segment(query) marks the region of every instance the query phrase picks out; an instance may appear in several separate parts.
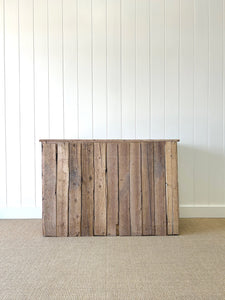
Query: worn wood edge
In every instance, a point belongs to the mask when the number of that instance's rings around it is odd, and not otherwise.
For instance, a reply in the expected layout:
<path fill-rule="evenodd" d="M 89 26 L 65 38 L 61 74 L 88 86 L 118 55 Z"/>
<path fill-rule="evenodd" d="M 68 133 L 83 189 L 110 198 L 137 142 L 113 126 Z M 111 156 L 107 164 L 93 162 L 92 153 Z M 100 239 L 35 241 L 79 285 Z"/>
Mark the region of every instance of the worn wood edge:
<path fill-rule="evenodd" d="M 42 147 L 42 232 L 43 236 L 50 237 L 55 237 L 57 234 L 56 230 L 57 218 L 57 201 L 56 197 L 57 181 L 57 158 L 56 160 L 57 152 L 57 146 L 54 144 L 52 144 L 51 148 L 53 148 L 52 151 L 54 148 L 54 153 L 53 153 L 55 157 L 54 156 L 55 174 L 55 179 L 54 198 L 55 211 L 52 212 L 55 218 L 52 228 L 48 229 L 48 231 L 46 227 L 48 227 L 47 224 L 45 216 L 46 212 L 45 205 L 44 201 L 46 201 L 45 196 L 45 185 L 44 187 L 45 182 L 44 178 L 45 174 L 45 166 L 46 160 L 45 149 L 44 151 L 45 146 L 43 144 Z M 49 150 L 47 152 L 49 155 Z"/>
<path fill-rule="evenodd" d="M 177 139 L 40 139 L 39 142 L 44 143 L 77 143 L 75 142 L 84 143 L 118 143 L 122 142 L 131 143 L 156 142 L 160 142 L 173 141 L 178 142 L 181 140 Z"/>
<path fill-rule="evenodd" d="M 179 233 L 179 205 L 178 178 L 178 165 L 177 148 L 177 144 L 173 142 L 171 143 L 172 151 L 172 175 L 173 173 L 172 179 L 173 201 L 173 235 L 178 235 Z"/>
<path fill-rule="evenodd" d="M 120 236 L 119 227 L 119 210 L 120 212 L 119 208 L 120 210 L 119 195 L 119 145 L 117 142 L 117 199 L 118 203 L 117 212 L 118 213 L 117 217 L 116 232 L 116 236 Z"/>
<path fill-rule="evenodd" d="M 173 233 L 173 195 L 172 176 L 172 146 L 171 142 L 166 142 L 165 145 L 165 161 L 166 181 L 166 206 L 167 226 L 167 233 L 168 235 L 172 235 Z"/>

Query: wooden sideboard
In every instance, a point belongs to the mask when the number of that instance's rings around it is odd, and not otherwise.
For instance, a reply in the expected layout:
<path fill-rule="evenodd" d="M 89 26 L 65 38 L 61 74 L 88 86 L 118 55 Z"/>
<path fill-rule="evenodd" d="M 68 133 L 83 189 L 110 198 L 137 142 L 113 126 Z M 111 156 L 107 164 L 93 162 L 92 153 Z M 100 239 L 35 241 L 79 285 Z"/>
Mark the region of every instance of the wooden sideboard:
<path fill-rule="evenodd" d="M 178 180 L 177 167 L 177 140 L 40 140 L 42 144 L 42 220 L 44 236 L 96 236 L 165 235 L 177 235 L 179 224 Z"/>

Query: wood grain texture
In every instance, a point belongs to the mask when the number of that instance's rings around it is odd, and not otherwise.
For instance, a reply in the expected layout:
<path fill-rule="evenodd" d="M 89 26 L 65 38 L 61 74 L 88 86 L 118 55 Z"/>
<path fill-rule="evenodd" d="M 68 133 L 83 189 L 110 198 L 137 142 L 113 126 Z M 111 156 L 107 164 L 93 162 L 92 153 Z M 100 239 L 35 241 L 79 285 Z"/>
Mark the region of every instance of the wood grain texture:
<path fill-rule="evenodd" d="M 141 157 L 140 144 L 138 143 L 131 143 L 130 146 L 130 208 L 131 230 L 131 235 L 142 235 L 142 212 L 141 185 Z"/>
<path fill-rule="evenodd" d="M 94 146 L 94 171 L 95 175 L 94 176 L 95 180 L 94 185 L 94 233 L 96 235 L 106 235 L 106 198 L 106 144 L 102 143 L 95 143 Z"/>
<path fill-rule="evenodd" d="M 173 234 L 179 234 L 179 207 L 178 188 L 178 170 L 177 159 L 178 161 L 177 154 L 177 143 L 173 142 L 171 143 L 172 151 L 172 189 L 173 195 L 172 193 L 173 199 Z"/>
<path fill-rule="evenodd" d="M 130 230 L 130 145 L 127 143 L 120 143 L 119 146 L 119 235 L 122 236 L 130 235 L 131 231 Z"/>
<path fill-rule="evenodd" d="M 69 236 L 80 236 L 81 232 L 81 144 L 76 143 L 78 144 L 69 144 L 69 157 L 70 155 L 69 164 L 70 171 L 69 186 Z"/>
<path fill-rule="evenodd" d="M 94 181 L 93 150 L 93 143 L 83 143 L 82 146 L 82 204 L 81 231 L 83 236 L 93 236 L 93 204 L 93 195 Z"/>
<path fill-rule="evenodd" d="M 109 143 L 108 145 L 107 143 L 107 199 L 108 197 L 107 206 L 107 235 L 117 236 L 117 227 L 119 223 L 118 212 L 118 148 L 117 144 L 113 143 Z"/>
<path fill-rule="evenodd" d="M 111 236 L 148 235 L 175 235 L 179 233 L 179 217 L 177 144 L 175 140 L 151 142 L 135 142 L 121 141 L 121 143 L 97 141 L 88 142 L 80 140 L 76 142 L 42 143 L 43 159 L 42 163 L 43 173 L 43 236 L 96 236 L 107 235 Z"/>
<path fill-rule="evenodd" d="M 172 235 L 173 231 L 173 196 L 172 177 L 172 146 L 171 142 L 166 142 L 165 145 L 165 158 L 166 178 L 166 196 L 167 224 L 167 233 L 168 235 Z"/>
<path fill-rule="evenodd" d="M 142 152 L 142 208 L 143 230 L 143 235 L 154 235 L 155 233 L 155 210 L 154 187 L 154 150 L 153 143 L 143 143 L 141 144 Z"/>
<path fill-rule="evenodd" d="M 42 228 L 44 236 L 56 236 L 56 144 L 43 144 L 42 147 Z"/>
<path fill-rule="evenodd" d="M 155 235 L 166 235 L 166 209 L 165 188 L 165 145 L 163 141 L 163 143 L 155 142 L 154 145 L 154 170 L 155 202 Z"/>
<path fill-rule="evenodd" d="M 69 179 L 69 145 L 70 144 L 66 143 L 65 144 L 61 144 L 57 145 L 57 236 L 68 236 L 68 201 Z"/>

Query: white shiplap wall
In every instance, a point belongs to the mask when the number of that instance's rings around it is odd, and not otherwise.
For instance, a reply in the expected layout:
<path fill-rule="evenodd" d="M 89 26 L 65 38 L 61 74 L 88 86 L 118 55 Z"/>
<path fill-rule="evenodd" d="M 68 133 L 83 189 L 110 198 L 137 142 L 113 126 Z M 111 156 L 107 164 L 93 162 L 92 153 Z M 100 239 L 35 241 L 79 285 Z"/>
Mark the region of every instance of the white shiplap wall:
<path fill-rule="evenodd" d="M 0 0 L 0 194 L 0 218 L 41 217 L 41 155 L 40 138 L 180 138 L 179 151 L 179 175 L 181 216 L 225 216 L 225 59 L 225 0 Z"/>

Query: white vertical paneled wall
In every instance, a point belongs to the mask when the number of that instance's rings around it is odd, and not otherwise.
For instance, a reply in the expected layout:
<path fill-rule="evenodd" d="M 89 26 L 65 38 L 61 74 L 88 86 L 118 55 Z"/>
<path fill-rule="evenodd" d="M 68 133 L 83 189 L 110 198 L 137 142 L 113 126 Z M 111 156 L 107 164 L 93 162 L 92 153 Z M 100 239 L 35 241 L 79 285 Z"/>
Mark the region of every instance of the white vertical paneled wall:
<path fill-rule="evenodd" d="M 0 190 L 0 218 L 41 217 L 41 151 L 39 138 L 180 138 L 179 149 L 179 175 L 181 216 L 225 216 L 225 42 L 225 0 L 0 0 Z"/>

